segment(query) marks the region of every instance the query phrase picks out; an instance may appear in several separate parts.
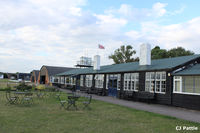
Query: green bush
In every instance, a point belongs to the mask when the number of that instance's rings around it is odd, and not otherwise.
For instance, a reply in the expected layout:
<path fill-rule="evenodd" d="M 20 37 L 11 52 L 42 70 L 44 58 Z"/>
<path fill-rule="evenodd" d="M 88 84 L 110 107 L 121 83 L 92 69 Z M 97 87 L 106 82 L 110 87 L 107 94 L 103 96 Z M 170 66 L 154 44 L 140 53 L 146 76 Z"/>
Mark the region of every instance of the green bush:
<path fill-rule="evenodd" d="M 24 91 L 26 90 L 29 91 L 32 89 L 32 86 L 27 85 L 23 82 L 19 84 L 16 88 L 17 90 Z"/>
<path fill-rule="evenodd" d="M 11 87 L 10 86 L 6 86 L 8 87 L 4 88 L 4 91 L 11 91 Z"/>
<path fill-rule="evenodd" d="M 56 89 L 56 88 L 52 86 L 48 86 L 44 88 L 46 89 L 46 90 L 54 92 Z"/>

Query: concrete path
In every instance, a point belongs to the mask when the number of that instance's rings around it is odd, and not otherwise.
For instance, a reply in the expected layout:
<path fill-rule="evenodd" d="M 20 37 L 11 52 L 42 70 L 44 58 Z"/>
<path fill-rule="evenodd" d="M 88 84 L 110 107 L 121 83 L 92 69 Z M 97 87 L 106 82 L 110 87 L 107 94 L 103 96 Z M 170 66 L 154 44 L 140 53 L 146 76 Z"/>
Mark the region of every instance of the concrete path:
<path fill-rule="evenodd" d="M 93 99 L 102 101 L 114 104 L 116 104 L 131 108 L 135 109 L 140 110 L 151 112 L 164 115 L 170 116 L 185 120 L 196 122 L 200 123 L 200 111 L 198 111 L 186 109 L 170 106 L 155 104 L 149 104 L 140 102 L 130 101 L 114 98 L 113 97 L 103 96 L 92 95 L 93 97 Z M 71 91 L 63 89 L 61 89 L 62 91 L 67 92 L 71 92 Z"/>

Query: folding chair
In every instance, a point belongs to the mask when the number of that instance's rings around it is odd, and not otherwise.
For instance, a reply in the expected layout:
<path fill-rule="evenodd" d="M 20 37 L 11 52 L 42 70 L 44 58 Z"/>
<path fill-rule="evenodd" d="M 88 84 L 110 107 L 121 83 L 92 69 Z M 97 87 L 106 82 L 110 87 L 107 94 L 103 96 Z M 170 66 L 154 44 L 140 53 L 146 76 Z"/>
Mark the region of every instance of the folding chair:
<path fill-rule="evenodd" d="M 25 104 L 25 103 L 29 105 L 32 104 L 33 104 L 33 93 L 29 92 L 26 94 L 25 95 L 22 100 L 22 103 Z"/>
<path fill-rule="evenodd" d="M 65 110 L 65 105 L 67 101 L 65 100 L 63 100 L 59 97 L 62 95 L 60 95 L 57 97 L 60 103 L 60 109 L 64 108 Z"/>
<path fill-rule="evenodd" d="M 85 101 L 82 102 L 84 106 L 84 108 L 82 109 L 89 108 L 89 106 L 92 100 L 92 95 L 87 95 L 89 96 L 85 96 Z"/>
<path fill-rule="evenodd" d="M 11 92 L 10 91 L 6 91 L 6 97 L 7 101 L 6 105 L 9 104 L 16 104 L 19 98 L 16 96 L 11 96 Z"/>

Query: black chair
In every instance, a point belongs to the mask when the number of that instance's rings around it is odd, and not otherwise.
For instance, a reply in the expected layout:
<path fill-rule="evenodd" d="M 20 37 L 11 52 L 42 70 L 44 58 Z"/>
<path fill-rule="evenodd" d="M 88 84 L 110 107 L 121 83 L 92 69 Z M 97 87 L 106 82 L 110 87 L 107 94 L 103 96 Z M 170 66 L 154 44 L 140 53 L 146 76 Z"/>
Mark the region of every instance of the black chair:
<path fill-rule="evenodd" d="M 92 100 L 92 95 L 88 95 L 84 97 L 86 99 L 82 102 L 84 106 L 84 110 L 86 108 L 89 108 L 89 106 Z"/>
<path fill-rule="evenodd" d="M 62 95 L 58 95 L 57 97 L 60 103 L 60 109 L 64 108 L 65 110 L 65 105 L 67 101 L 66 100 L 62 100 L 60 96 Z"/>
<path fill-rule="evenodd" d="M 19 98 L 16 96 L 11 96 L 11 91 L 6 91 L 6 95 L 7 103 L 5 104 L 16 104 Z"/>
<path fill-rule="evenodd" d="M 23 104 L 29 104 L 27 105 L 33 104 L 33 93 L 31 92 L 27 92 L 23 98 L 22 101 Z"/>
<path fill-rule="evenodd" d="M 55 95 L 56 99 L 60 100 L 59 99 L 60 97 L 62 92 L 58 89 L 57 88 L 55 92 L 57 93 Z"/>

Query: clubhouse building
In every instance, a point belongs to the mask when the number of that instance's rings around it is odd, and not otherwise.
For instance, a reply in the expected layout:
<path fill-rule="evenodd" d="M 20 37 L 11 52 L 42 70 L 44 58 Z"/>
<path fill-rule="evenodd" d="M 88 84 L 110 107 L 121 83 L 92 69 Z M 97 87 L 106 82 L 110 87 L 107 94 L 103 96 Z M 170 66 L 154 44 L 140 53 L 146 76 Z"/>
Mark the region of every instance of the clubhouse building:
<path fill-rule="evenodd" d="M 79 68 L 68 70 L 64 72 L 54 75 L 50 75 L 49 79 L 51 79 L 50 81 L 53 85 L 57 85 L 63 88 L 73 88 L 76 90 L 84 91 L 88 93 L 91 93 L 104 96 L 110 96 L 129 100 L 140 101 L 144 101 L 154 103 L 169 105 L 187 108 L 192 109 L 200 110 L 200 55 L 195 55 L 161 59 L 151 60 L 151 50 L 150 45 L 146 44 L 141 45 L 140 58 L 140 62 L 135 62 L 119 64 L 112 65 L 100 66 L 100 56 L 96 55 L 94 58 L 94 66 L 89 68 Z"/>

